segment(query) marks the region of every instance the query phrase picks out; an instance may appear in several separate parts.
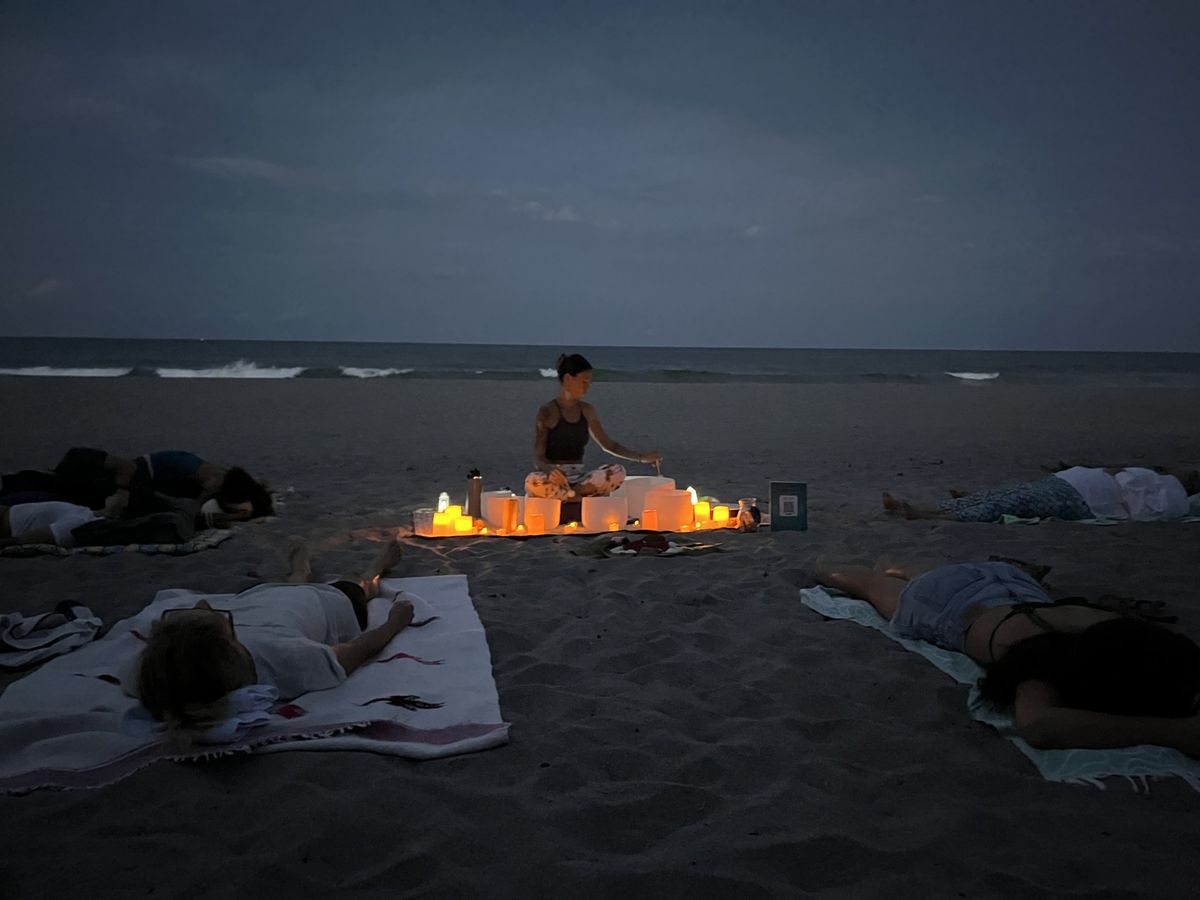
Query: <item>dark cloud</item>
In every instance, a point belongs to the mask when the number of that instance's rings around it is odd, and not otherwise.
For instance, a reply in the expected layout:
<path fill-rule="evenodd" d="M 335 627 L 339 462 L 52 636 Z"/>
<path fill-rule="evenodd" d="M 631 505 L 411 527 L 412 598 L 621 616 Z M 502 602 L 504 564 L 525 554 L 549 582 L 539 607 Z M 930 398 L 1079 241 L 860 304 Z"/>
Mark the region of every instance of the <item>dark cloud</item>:
<path fill-rule="evenodd" d="M 558 342 L 589 333 L 589 343 L 1195 349 L 1200 333 L 1193 300 L 1200 273 L 1199 67 L 1190 46 L 1200 15 L 1193 3 L 785 3 L 480 3 L 7 3 L 0 105 L 8 139 L 0 147 L 0 186 L 9 213 L 0 224 L 0 305 L 9 333 Z"/>

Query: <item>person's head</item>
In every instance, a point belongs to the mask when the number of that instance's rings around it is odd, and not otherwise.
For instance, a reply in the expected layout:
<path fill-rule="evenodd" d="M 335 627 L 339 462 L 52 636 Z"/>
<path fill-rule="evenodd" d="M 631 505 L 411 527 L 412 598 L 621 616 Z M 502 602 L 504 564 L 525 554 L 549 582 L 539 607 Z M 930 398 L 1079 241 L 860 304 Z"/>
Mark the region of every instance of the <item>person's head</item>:
<path fill-rule="evenodd" d="M 1078 633 L 1052 632 L 1033 636 L 1014 645 L 1001 659 L 989 666 L 979 686 L 984 697 L 998 707 L 1011 707 L 1019 684 L 1028 680 L 1043 680 L 1053 685 L 1065 707 L 1115 714 L 1174 717 L 1193 715 L 1200 700 L 1200 646 L 1186 636 L 1154 623 L 1128 616 L 1101 621 Z"/>
<path fill-rule="evenodd" d="M 578 398 L 583 397 L 589 389 L 592 377 L 592 366 L 585 357 L 577 353 L 559 355 L 556 364 L 557 375 L 564 390 L 572 396 Z"/>
<path fill-rule="evenodd" d="M 156 719 L 176 728 L 200 728 L 225 718 L 225 698 L 231 691 L 256 682 L 255 666 L 248 650 L 237 641 L 229 611 L 215 610 L 202 599 L 195 607 L 169 610 L 155 623 L 141 657 L 139 668 L 139 693 L 146 708 Z"/>
<path fill-rule="evenodd" d="M 238 520 L 265 517 L 273 514 L 273 505 L 271 493 L 266 485 L 255 480 L 241 467 L 233 467 L 227 470 L 215 498 L 223 511 Z"/>

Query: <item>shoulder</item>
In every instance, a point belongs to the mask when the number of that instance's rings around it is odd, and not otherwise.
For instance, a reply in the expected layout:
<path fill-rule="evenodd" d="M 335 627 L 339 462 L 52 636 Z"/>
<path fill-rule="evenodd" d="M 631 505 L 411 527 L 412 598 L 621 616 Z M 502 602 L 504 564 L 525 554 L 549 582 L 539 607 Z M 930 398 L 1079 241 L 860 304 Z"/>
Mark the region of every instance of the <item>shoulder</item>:
<path fill-rule="evenodd" d="M 581 400 L 579 404 L 582 415 L 592 422 L 598 420 L 598 413 L 596 409 L 591 403 Z"/>
<path fill-rule="evenodd" d="M 557 422 L 559 415 L 557 405 L 554 401 L 549 401 L 541 406 L 538 410 L 536 418 L 537 422 L 548 426 L 552 426 Z"/>

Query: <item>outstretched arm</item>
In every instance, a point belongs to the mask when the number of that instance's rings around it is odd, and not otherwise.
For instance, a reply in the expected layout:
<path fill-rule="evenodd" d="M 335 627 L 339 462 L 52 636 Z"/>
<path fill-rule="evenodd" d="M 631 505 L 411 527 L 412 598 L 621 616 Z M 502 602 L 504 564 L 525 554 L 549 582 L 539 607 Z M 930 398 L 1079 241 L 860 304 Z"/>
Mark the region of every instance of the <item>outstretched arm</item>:
<path fill-rule="evenodd" d="M 641 452 L 627 448 L 607 435 L 594 408 L 589 405 L 585 408 L 584 413 L 588 420 L 590 433 L 599 445 L 607 452 L 620 458 L 643 463 L 661 463 L 662 455 L 656 451 L 646 452 Z"/>
<path fill-rule="evenodd" d="M 1018 734 L 1031 745 L 1043 749 L 1080 748 L 1119 748 L 1146 744 L 1173 748 L 1193 757 L 1200 757 L 1200 715 L 1176 718 L 1116 715 L 1069 708 L 1060 705 L 1057 693 L 1049 683 L 1031 679 L 1018 685 L 1014 710 Z"/>
<path fill-rule="evenodd" d="M 378 654 L 397 634 L 413 621 L 413 605 L 406 601 L 397 601 L 392 607 L 385 622 L 381 625 L 364 632 L 353 640 L 332 646 L 335 656 L 348 676 Z"/>

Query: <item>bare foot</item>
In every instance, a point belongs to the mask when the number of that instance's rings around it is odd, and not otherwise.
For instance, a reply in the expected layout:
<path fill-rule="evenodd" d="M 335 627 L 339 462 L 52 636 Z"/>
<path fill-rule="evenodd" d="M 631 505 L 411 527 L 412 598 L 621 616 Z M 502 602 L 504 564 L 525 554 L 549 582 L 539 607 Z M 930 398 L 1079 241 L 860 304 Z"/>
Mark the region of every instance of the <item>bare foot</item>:
<path fill-rule="evenodd" d="M 391 540 L 383 548 L 361 576 L 359 583 L 364 592 L 365 598 L 368 602 L 379 596 L 379 588 L 382 575 L 388 572 L 399 563 L 403 556 L 403 547 L 397 540 Z"/>
<path fill-rule="evenodd" d="M 292 537 L 288 556 L 289 564 L 289 570 L 285 580 L 289 583 L 307 583 L 311 580 L 312 572 L 310 551 L 306 544 L 299 537 Z"/>
<path fill-rule="evenodd" d="M 815 565 L 815 576 L 818 582 L 824 585 L 829 586 L 833 585 L 836 574 L 837 564 L 822 556 L 817 558 Z"/>

